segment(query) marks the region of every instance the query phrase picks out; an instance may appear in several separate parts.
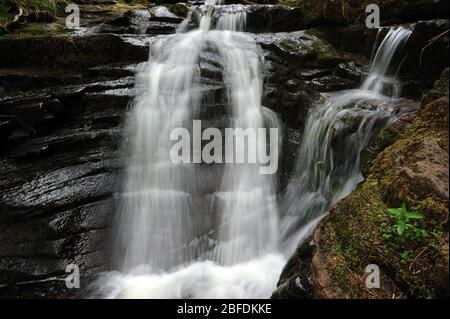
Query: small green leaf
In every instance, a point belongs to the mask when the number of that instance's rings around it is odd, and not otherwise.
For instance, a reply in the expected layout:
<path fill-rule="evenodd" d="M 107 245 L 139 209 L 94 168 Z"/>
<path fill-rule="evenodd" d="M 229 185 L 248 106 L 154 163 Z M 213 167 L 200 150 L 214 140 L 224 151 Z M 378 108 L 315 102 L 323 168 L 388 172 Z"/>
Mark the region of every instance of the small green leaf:
<path fill-rule="evenodd" d="M 398 221 L 397 227 L 397 231 L 400 236 L 402 236 L 405 230 L 406 226 L 405 222 L 400 220 L 401 221 Z"/>
<path fill-rule="evenodd" d="M 407 217 L 411 219 L 423 219 L 424 217 L 425 216 L 421 213 L 417 211 L 410 211 L 412 212 L 408 212 Z"/>
<path fill-rule="evenodd" d="M 397 209 L 388 209 L 388 214 L 393 217 L 397 217 L 399 214 L 399 210 Z"/>

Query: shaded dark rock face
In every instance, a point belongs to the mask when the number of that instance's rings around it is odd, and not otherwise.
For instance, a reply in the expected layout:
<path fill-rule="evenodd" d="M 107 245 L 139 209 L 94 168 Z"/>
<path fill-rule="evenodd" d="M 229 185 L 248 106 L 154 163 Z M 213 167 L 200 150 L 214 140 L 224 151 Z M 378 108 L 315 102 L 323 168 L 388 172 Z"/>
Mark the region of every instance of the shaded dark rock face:
<path fill-rule="evenodd" d="M 134 94 L 134 75 L 137 62 L 148 60 L 148 46 L 138 38 L 126 38 L 108 34 L 96 35 L 6 39 L 0 39 L 2 59 L 0 71 L 0 125 L 1 129 L 0 176 L 0 281 L 2 285 L 9 284 L 0 291 L 3 296 L 45 297 L 44 293 L 61 297 L 71 297 L 79 295 L 79 291 L 67 290 L 63 281 L 56 279 L 65 274 L 66 265 L 73 263 L 78 265 L 85 284 L 89 275 L 107 269 L 109 265 L 110 243 L 109 232 L 114 210 L 115 176 L 122 166 L 119 152 L 121 142 L 123 117 Z M 39 289 L 36 280 L 46 280 L 42 285 L 48 287 Z M 17 283 L 28 281 L 32 283 L 21 285 Z"/>
<path fill-rule="evenodd" d="M 449 20 L 432 20 L 430 21 L 423 21 L 415 23 L 411 27 L 413 31 L 408 41 L 406 49 L 408 54 L 400 71 L 400 76 L 405 80 L 404 91 L 406 95 L 419 97 L 425 90 L 430 89 L 435 81 L 439 78 L 444 69 L 448 67 L 449 47 L 449 37 L 448 33 L 449 27 Z"/>
<path fill-rule="evenodd" d="M 255 5 L 256 6 L 249 6 L 247 17 L 247 30 L 250 32 L 285 32 L 301 30 L 303 25 L 303 12 L 296 8 L 279 5 L 263 5 L 259 6 Z"/>
<path fill-rule="evenodd" d="M 101 35 L 89 35 L 69 36 L 65 35 L 7 39 L 0 39 L 0 68 L 25 68 L 42 67 L 54 69 L 78 69 L 116 62 L 130 62 L 143 61 L 148 58 L 148 46 L 144 41 L 137 38 L 127 37 L 121 37 L 113 34 Z"/>
<path fill-rule="evenodd" d="M 448 18 L 449 3 L 445 0 L 416 0 L 412 1 L 404 0 L 349 0 L 345 1 L 323 0 L 293 0 L 283 1 L 280 3 L 287 3 L 297 8 L 303 14 L 302 27 L 306 28 L 320 26 L 341 26 L 355 24 L 364 24 L 366 18 L 365 9 L 368 4 L 377 4 L 380 9 L 380 17 L 382 24 L 387 25 L 395 23 L 410 22 L 421 20 L 441 18 Z"/>
<path fill-rule="evenodd" d="M 118 150 L 120 142 L 122 117 L 133 94 L 133 77 L 127 76 L 109 81 L 93 76 L 83 78 L 84 83 L 48 86 L 44 89 L 28 90 L 23 88 L 8 90 L 2 94 L 0 111 L 2 122 L 12 123 L 3 133 L 0 166 L 0 222 L 2 246 L 0 254 L 0 282 L 6 283 L 34 280 L 62 275 L 67 264 L 76 262 L 84 276 L 105 269 L 108 263 L 109 241 L 107 237 L 114 208 L 112 197 L 115 181 L 115 173 L 121 166 Z"/>
<path fill-rule="evenodd" d="M 444 0 L 421 0 L 417 1 L 380 1 L 380 10 L 382 19 L 386 20 L 395 19 L 393 20 L 414 21 L 435 18 L 448 18 L 449 2 Z"/>

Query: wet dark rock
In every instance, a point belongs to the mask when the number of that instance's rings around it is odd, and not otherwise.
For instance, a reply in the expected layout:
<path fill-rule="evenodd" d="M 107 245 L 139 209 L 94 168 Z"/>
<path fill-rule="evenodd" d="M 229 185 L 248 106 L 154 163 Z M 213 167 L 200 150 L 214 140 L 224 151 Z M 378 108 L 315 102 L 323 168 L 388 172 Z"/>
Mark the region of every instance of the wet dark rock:
<path fill-rule="evenodd" d="M 62 77 L 53 69 L 23 68 L 0 70 L 0 78 L 4 87 L 0 100 L 0 124 L 2 149 L 0 155 L 0 238 L 3 244 L 0 249 L 0 283 L 8 285 L 0 290 L 2 296 L 12 294 L 25 296 L 24 289 L 33 289 L 31 296 L 44 297 L 37 287 L 46 285 L 55 291 L 46 291 L 46 294 L 71 297 L 75 295 L 50 278 L 64 276 L 66 264 L 76 263 L 84 276 L 109 268 L 109 233 L 114 206 L 115 176 L 122 166 L 118 151 L 122 135 L 121 126 L 128 105 L 134 94 L 134 72 L 136 64 L 120 63 L 99 65 L 81 70 L 68 70 Z M 47 280 L 39 284 L 33 282 L 43 279 Z M 25 84 L 33 78 L 31 87 Z M 19 284 L 28 281 L 32 283 Z"/>
<path fill-rule="evenodd" d="M 278 184 L 279 194 L 282 194 L 288 184 L 290 178 L 294 172 L 296 164 L 295 158 L 297 158 L 303 136 L 303 125 L 287 124 L 283 129 L 283 142 L 281 147 L 279 162 L 279 166 L 283 168 L 279 170 L 278 179 Z"/>
<path fill-rule="evenodd" d="M 306 116 L 309 109 L 319 97 L 320 88 L 307 84 L 313 79 L 319 80 L 324 77 L 331 76 L 333 71 L 344 59 L 328 42 L 308 32 L 295 32 L 261 33 L 255 35 L 256 42 L 264 49 L 264 61 L 265 79 L 262 104 L 278 114 L 283 123 L 284 138 L 280 155 L 280 170 L 278 183 L 280 193 L 284 188 L 293 171 L 296 158 L 300 144 Z M 342 79 L 345 84 L 345 88 L 357 88 L 358 83 Z M 341 82 L 340 88 L 344 87 Z"/>
<path fill-rule="evenodd" d="M 298 247 L 296 251 L 288 261 L 281 273 L 280 278 L 277 284 L 277 288 L 272 295 L 270 299 L 311 299 L 314 295 L 314 287 L 312 284 L 310 265 L 314 250 L 314 246 L 310 239 Z"/>
<path fill-rule="evenodd" d="M 436 79 L 437 80 L 445 69 L 448 68 L 449 44 L 449 36 L 448 34 L 449 24 L 448 20 L 434 20 L 430 21 L 424 21 L 418 22 L 412 25 L 412 33 L 407 43 L 405 50 L 408 54 L 400 71 L 400 75 L 403 79 L 412 80 L 416 83 L 409 89 L 405 87 L 405 92 L 410 96 L 420 96 L 421 92 L 426 89 L 430 89 Z"/>
<path fill-rule="evenodd" d="M 367 69 L 364 70 L 356 66 L 354 61 L 351 61 L 347 63 L 342 63 L 338 65 L 334 72 L 333 72 L 335 76 L 343 78 L 351 81 L 358 82 L 362 82 L 367 75 L 368 71 Z"/>
<path fill-rule="evenodd" d="M 305 69 L 300 72 L 300 74 L 303 78 L 307 80 L 311 80 L 315 78 L 318 78 L 329 75 L 331 74 L 333 70 L 331 69 Z"/>
<path fill-rule="evenodd" d="M 402 99 L 390 105 L 396 114 L 397 118 L 394 123 L 389 125 L 381 131 L 378 135 L 373 137 L 369 143 L 366 149 L 362 151 L 360 169 L 364 177 L 367 177 L 369 173 L 369 169 L 372 162 L 381 152 L 396 141 L 412 124 L 416 118 L 420 109 L 420 103 L 412 100 Z"/>
<path fill-rule="evenodd" d="M 267 32 L 285 32 L 302 30 L 303 22 L 303 12 L 296 8 L 280 5 L 256 5 L 252 6 L 249 6 L 247 12 L 247 31 L 256 33 Z"/>
<path fill-rule="evenodd" d="M 163 6 L 157 6 L 149 9 L 133 10 L 127 11 L 120 16 L 100 26 L 96 30 L 97 32 L 123 34 L 170 34 L 175 32 L 176 28 L 183 18 L 176 15 L 167 8 Z"/>
<path fill-rule="evenodd" d="M 292 67 L 300 65 L 311 67 L 334 67 L 339 63 L 343 61 L 343 59 L 335 49 L 326 41 L 316 36 L 305 31 L 301 31 L 297 32 L 286 32 L 259 34 L 255 35 L 256 42 L 263 48 L 276 55 L 275 56 L 271 55 L 267 58 L 276 62 L 288 59 L 290 63 L 295 63 Z"/>
<path fill-rule="evenodd" d="M 102 64 L 122 62 L 136 62 L 147 61 L 149 49 L 146 42 L 137 38 L 127 37 L 122 37 L 110 34 L 97 34 L 99 35 L 59 36 L 48 36 L 24 38 L 0 38 L 0 68 L 17 68 L 32 67 L 34 68 L 43 67 L 51 69 L 81 69 L 85 67 L 91 67 Z"/>
<path fill-rule="evenodd" d="M 309 83 L 313 88 L 319 91 L 325 92 L 336 91 L 354 88 L 358 85 L 358 82 L 347 79 L 341 78 L 337 76 L 324 76 L 326 77 L 312 79 Z"/>

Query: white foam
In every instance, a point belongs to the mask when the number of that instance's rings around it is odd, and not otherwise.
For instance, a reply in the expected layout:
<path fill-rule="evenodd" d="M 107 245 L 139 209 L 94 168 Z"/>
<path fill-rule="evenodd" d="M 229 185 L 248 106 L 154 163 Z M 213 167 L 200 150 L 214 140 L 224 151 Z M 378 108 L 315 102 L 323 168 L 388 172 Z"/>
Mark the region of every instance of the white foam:
<path fill-rule="evenodd" d="M 186 299 L 190 298 L 197 299 L 211 298 L 216 299 L 222 298 L 227 299 L 256 298 L 254 299 L 269 298 L 274 290 L 282 268 L 286 262 L 282 255 L 271 254 L 247 262 L 226 267 L 218 265 L 210 261 L 197 262 L 167 273 L 152 273 L 144 275 L 136 275 L 113 272 L 104 273 L 91 287 L 96 291 L 96 296 L 101 298 L 138 299 L 150 298 L 163 299 L 179 298 Z"/>

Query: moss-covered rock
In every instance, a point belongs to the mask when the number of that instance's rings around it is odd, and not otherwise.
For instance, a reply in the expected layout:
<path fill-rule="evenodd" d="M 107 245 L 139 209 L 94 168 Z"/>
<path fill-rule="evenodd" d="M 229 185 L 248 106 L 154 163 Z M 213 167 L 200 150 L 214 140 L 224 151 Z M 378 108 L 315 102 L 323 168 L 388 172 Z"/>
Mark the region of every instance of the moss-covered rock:
<path fill-rule="evenodd" d="M 422 101 L 422 105 L 426 105 L 435 99 L 436 99 L 442 96 L 448 96 L 449 94 L 449 68 L 446 68 L 443 72 L 441 76 L 435 83 L 432 89 L 423 95 Z"/>
<path fill-rule="evenodd" d="M 420 114 L 413 124 L 402 133 L 394 144 L 384 149 L 372 163 L 367 179 L 349 196 L 334 206 L 316 230 L 314 236 L 316 248 L 311 264 L 317 297 L 382 298 L 401 298 L 406 297 L 423 298 L 448 296 L 448 100 L 447 96 L 429 104 L 421 110 Z M 413 231 L 409 236 L 400 235 L 395 230 L 399 222 L 388 213 L 388 208 L 400 208 L 403 204 L 407 211 L 419 211 L 424 218 L 406 222 Z M 381 271 L 381 287 L 377 289 L 367 289 L 365 285 L 365 270 L 368 264 L 377 264 Z"/>

